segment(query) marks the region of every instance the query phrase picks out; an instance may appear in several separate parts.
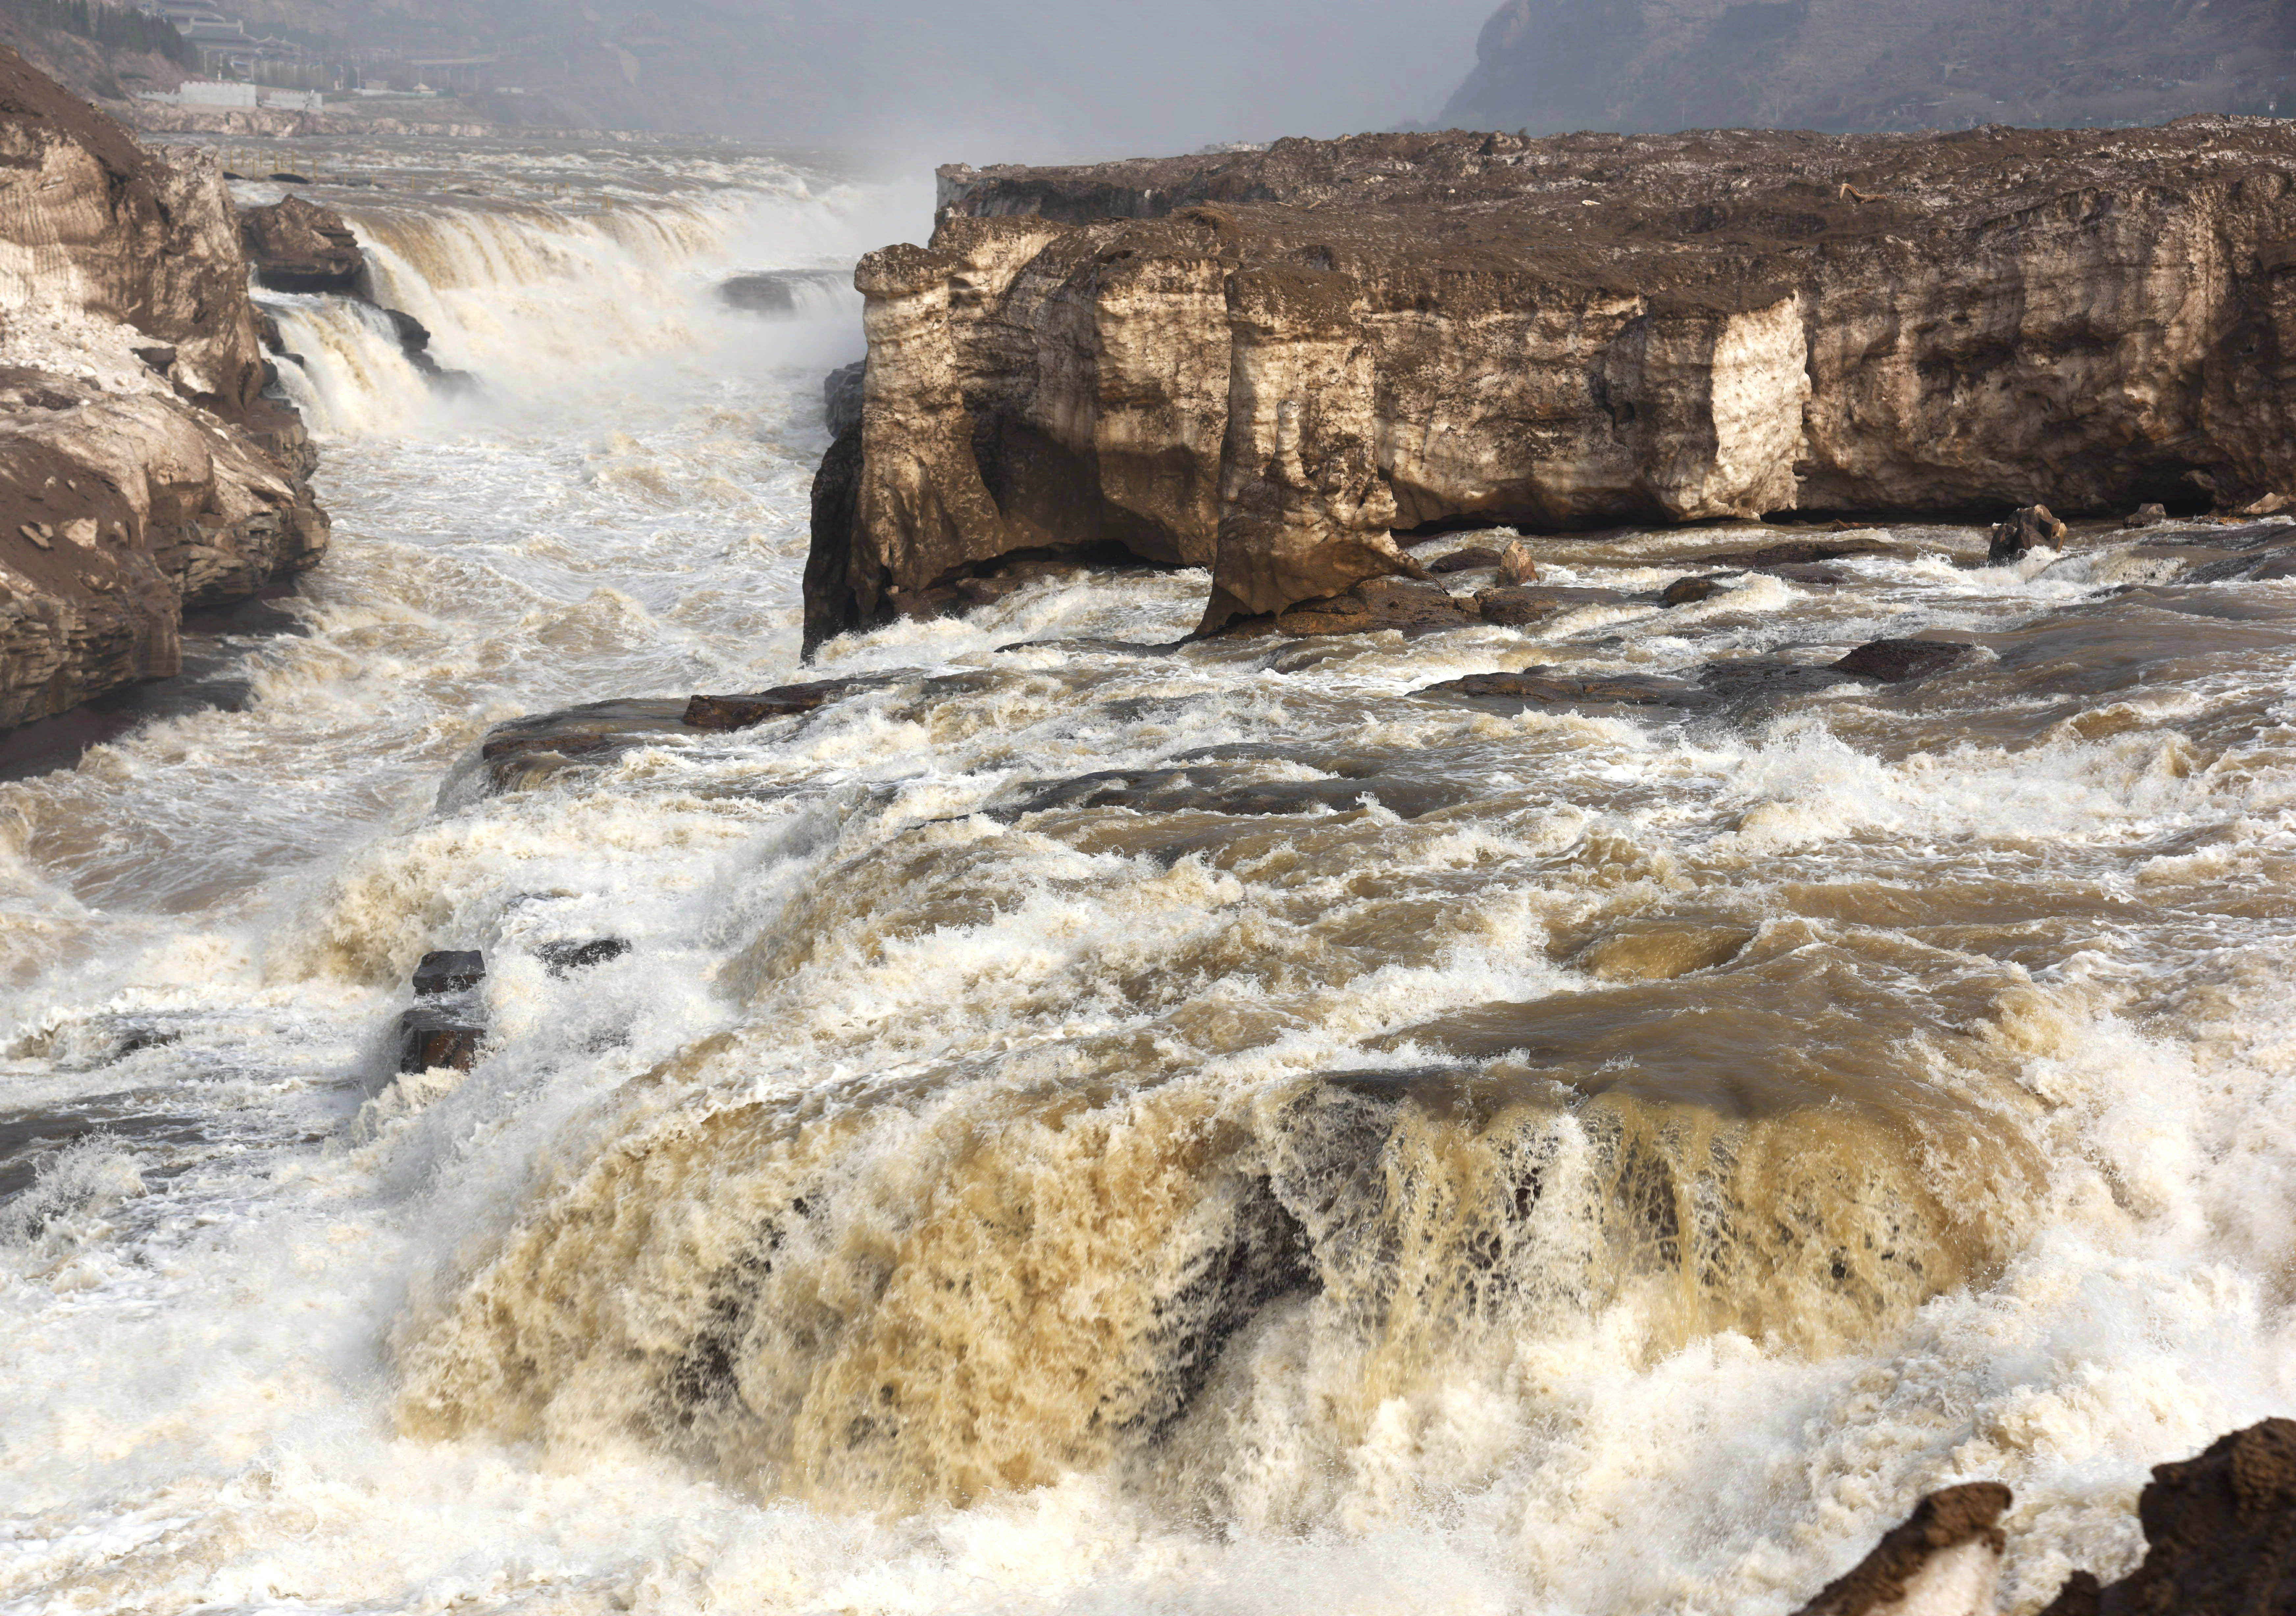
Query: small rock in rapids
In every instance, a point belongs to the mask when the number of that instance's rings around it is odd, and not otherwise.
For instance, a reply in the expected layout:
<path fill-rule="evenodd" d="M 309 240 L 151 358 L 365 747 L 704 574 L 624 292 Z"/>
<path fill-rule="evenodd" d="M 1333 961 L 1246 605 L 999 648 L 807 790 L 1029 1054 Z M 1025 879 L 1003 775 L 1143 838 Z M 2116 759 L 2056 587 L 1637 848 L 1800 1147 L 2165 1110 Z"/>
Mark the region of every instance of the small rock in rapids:
<path fill-rule="evenodd" d="M 1529 546 L 1518 541 L 1509 544 L 1502 554 L 1499 562 L 1500 584 L 1508 587 L 1515 587 L 1538 582 L 1538 575 L 1533 555 Z"/>
<path fill-rule="evenodd" d="M 625 940 L 614 936 L 578 942 L 564 941 L 540 945 L 533 951 L 553 976 L 562 977 L 574 971 L 610 961 L 628 952 L 631 945 Z"/>
<path fill-rule="evenodd" d="M 2033 548 L 2055 548 L 2061 546 L 2067 534 L 2067 526 L 2045 506 L 2038 504 L 2021 509 L 1994 528 L 1988 553 L 1988 565 L 1997 565 L 2016 559 Z"/>
<path fill-rule="evenodd" d="M 419 1073 L 439 1067 L 468 1072 L 475 1065 L 485 1031 L 473 1016 L 447 1008 L 419 1006 L 406 1011 L 400 1017 L 400 1049 L 397 1069 L 401 1073 Z"/>
<path fill-rule="evenodd" d="M 2168 514 L 2164 506 L 2159 503 L 2145 503 L 2123 518 L 2122 526 L 2126 529 L 2144 529 L 2161 525 L 2168 520 Z"/>
<path fill-rule="evenodd" d="M 1713 575 L 1701 575 L 1678 579 L 1665 589 L 1660 598 L 1661 606 L 1670 608 L 1702 601 L 1724 592 L 1728 586 L 1723 579 Z"/>
<path fill-rule="evenodd" d="M 715 730 L 736 730 L 752 727 L 771 718 L 808 714 L 855 690 L 868 688 L 868 681 L 832 680 L 777 687 L 752 694 L 722 696 L 693 695 L 685 708 L 682 722 L 690 728 Z"/>
<path fill-rule="evenodd" d="M 1890 1531 L 1870 1555 L 1798 1611 L 1795 1616 L 1994 1616 L 1996 1587 L 2006 1539 L 1997 1522 L 2013 1500 L 2010 1489 L 1998 1482 L 1975 1482 L 1948 1488 L 1924 1497 L 1907 1521 Z"/>
<path fill-rule="evenodd" d="M 1429 574 L 1439 575 L 1459 572 L 1498 567 L 1503 560 L 1500 553 L 1485 547 L 1471 546 L 1458 550 L 1427 562 L 1424 568 Z"/>
<path fill-rule="evenodd" d="M 425 954 L 413 975 L 412 984 L 418 997 L 429 997 L 470 990 L 483 981 L 486 975 L 482 954 L 477 951 L 437 951 Z"/>
<path fill-rule="evenodd" d="M 1955 665 L 1974 654 L 1975 648 L 1966 643 L 1918 639 L 1885 639 L 1860 646 L 1830 665 L 1836 672 L 1887 683 L 1901 683 L 1921 679 Z"/>

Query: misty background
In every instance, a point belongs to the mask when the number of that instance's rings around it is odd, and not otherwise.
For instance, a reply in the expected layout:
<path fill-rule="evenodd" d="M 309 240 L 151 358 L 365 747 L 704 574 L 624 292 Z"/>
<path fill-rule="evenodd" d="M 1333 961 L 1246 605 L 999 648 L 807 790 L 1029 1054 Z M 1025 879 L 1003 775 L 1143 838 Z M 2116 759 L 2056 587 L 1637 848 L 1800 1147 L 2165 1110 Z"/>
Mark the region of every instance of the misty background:
<path fill-rule="evenodd" d="M 176 90 L 187 77 L 241 80 L 324 95 L 326 113 L 558 130 L 631 130 L 841 148 L 900 163 L 1078 160 L 1185 151 L 1219 143 L 1414 127 L 1656 131 L 1712 127 L 1801 127 L 1832 131 L 2159 123 L 2191 112 L 2296 112 L 2296 0 L 1111 0 L 1082 7 L 1063 0 L 853 0 L 832 8 L 768 0 L 1 0 L 0 37 L 85 95 L 116 102 Z"/>

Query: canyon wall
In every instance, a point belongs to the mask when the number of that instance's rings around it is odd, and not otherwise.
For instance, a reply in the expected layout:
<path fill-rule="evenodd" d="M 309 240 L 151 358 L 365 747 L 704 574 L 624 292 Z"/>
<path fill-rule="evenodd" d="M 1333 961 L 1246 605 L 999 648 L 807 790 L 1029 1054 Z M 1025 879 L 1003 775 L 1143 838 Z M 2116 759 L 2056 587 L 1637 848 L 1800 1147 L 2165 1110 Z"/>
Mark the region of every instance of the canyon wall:
<path fill-rule="evenodd" d="M 857 269 L 869 345 L 861 422 L 832 449 L 816 487 L 807 639 L 938 607 L 950 583 L 1013 551 L 1114 543 L 1144 559 L 1210 568 L 1207 629 L 1409 568 L 1392 535 L 1428 527 L 1501 523 L 1554 529 L 1805 511 L 1978 516 L 2040 501 L 2062 513 L 2115 512 L 2153 500 L 2190 510 L 2296 483 L 2296 132 L 2276 121 L 2218 117 L 2116 133 L 1988 130 L 1923 137 L 1737 133 L 1654 136 L 1379 135 L 1074 168 L 943 169 L 941 213 L 930 246 L 884 249 Z"/>
<path fill-rule="evenodd" d="M 313 453 L 294 412 L 272 399 L 233 207 L 216 167 L 198 152 L 147 151 L 113 121 L 0 50 L 0 729 L 53 714 L 124 682 L 176 673 L 183 610 L 238 600 L 314 564 L 325 547 L 329 525 L 307 487 Z"/>

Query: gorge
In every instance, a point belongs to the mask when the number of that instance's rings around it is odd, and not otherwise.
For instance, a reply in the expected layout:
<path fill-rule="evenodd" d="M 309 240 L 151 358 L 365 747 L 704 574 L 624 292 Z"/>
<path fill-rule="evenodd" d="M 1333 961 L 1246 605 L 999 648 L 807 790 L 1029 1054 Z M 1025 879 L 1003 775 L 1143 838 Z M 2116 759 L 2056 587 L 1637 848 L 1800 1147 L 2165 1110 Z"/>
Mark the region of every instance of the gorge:
<path fill-rule="evenodd" d="M 1089 169 L 948 171 L 931 245 L 924 187 L 718 144 L 314 139 L 260 148 L 200 226 L 220 256 L 255 240 L 279 389 L 309 425 L 333 542 L 279 607 L 295 632 L 223 639 L 247 700 L 150 722 L 0 795 L 0 1601 L 84 1610 L 1471 1612 L 2210 1610 L 2267 1599 L 2290 1507 L 2291 928 L 2296 922 L 2296 554 L 2284 412 L 2287 152 L 2278 126 L 2223 119 L 2116 136 L 1979 134 L 1925 142 L 1384 136 Z M 41 349 L 66 420 L 125 404 L 237 443 L 193 331 L 168 375 Z M 94 355 L 145 346 L 94 301 L 75 324 Z M 258 317 L 229 347 L 262 377 Z M 243 262 L 206 303 L 245 307 Z"/>

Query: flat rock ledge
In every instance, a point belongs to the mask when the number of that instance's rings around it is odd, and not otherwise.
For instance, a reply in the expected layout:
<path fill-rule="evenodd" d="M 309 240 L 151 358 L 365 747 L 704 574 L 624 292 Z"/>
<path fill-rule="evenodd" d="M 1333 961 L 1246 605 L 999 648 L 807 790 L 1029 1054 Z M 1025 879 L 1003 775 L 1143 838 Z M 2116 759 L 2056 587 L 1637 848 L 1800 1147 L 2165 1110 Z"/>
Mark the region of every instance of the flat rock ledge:
<path fill-rule="evenodd" d="M 330 525 L 308 488 L 316 456 L 295 413 L 271 394 L 233 207 L 213 160 L 200 152 L 148 151 L 119 125 L 0 49 L 0 303 L 10 314 L 0 336 L 0 730 L 54 715 L 122 685 L 178 673 L 183 612 L 242 601 L 301 572 L 324 553 Z"/>
<path fill-rule="evenodd" d="M 1850 136 L 1753 133 L 1521 138 L 1456 133 L 1279 142 L 1265 151 L 1062 168 L 946 168 L 932 242 L 872 253 L 857 269 L 870 350 L 859 401 L 817 477 L 806 599 L 808 643 L 920 609 L 1002 555 L 1113 543 L 1148 561 L 1210 570 L 1204 628 L 1341 596 L 1363 580 L 1409 570 L 1398 539 L 1449 526 L 1558 530 L 1804 511 L 1973 518 L 2044 504 L 2062 517 L 2234 506 L 2296 483 L 2296 133 L 2279 121 L 2208 116 L 2155 129 Z"/>

